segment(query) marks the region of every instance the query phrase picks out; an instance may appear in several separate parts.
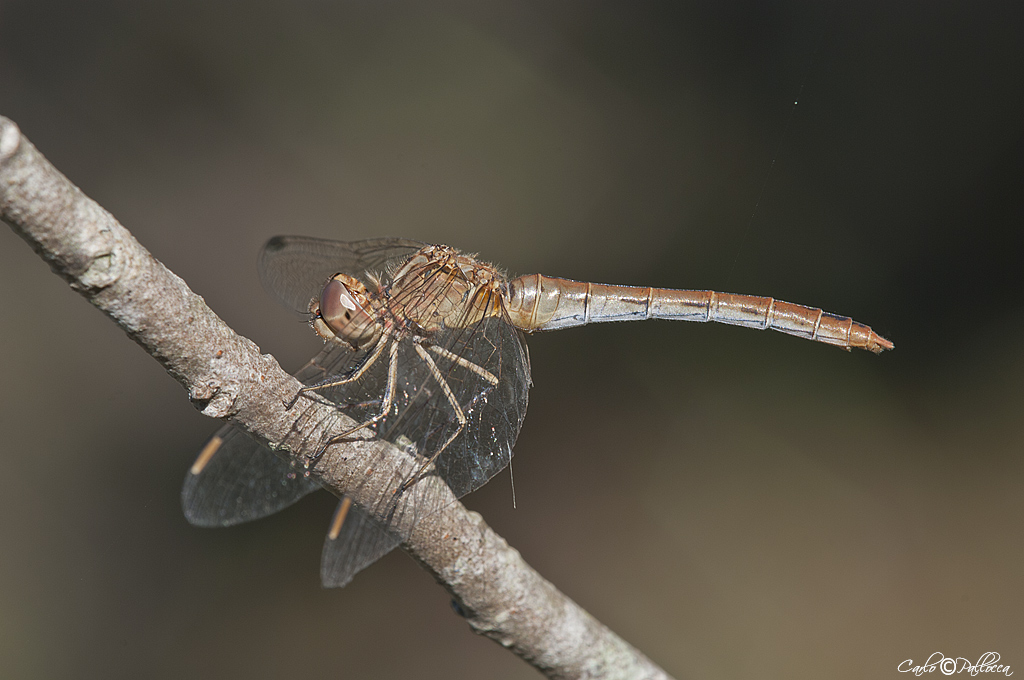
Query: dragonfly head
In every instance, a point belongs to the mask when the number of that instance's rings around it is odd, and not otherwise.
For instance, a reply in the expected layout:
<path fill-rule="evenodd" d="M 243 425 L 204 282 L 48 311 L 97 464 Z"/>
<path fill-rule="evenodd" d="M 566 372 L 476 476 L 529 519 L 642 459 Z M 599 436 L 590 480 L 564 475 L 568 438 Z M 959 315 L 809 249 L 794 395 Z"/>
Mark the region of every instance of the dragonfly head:
<path fill-rule="evenodd" d="M 372 313 L 373 307 L 368 290 L 360 281 L 348 275 L 339 273 L 333 276 L 325 285 L 319 297 L 312 300 L 309 311 L 313 314 L 312 325 L 315 331 L 324 339 L 348 345 L 357 350 L 374 345 L 381 335 L 381 326 Z"/>

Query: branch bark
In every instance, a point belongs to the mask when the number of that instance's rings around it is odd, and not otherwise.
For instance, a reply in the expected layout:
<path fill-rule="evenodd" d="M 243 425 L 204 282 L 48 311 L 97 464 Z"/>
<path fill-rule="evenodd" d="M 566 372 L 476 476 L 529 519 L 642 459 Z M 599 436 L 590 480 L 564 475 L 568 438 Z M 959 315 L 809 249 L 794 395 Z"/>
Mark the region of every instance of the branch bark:
<path fill-rule="evenodd" d="M 284 407 L 301 385 L 251 341 L 235 333 L 184 282 L 155 259 L 112 215 L 90 199 L 49 163 L 11 121 L 0 116 L 0 215 L 72 288 L 105 313 L 150 354 L 185 388 L 193 404 L 205 415 L 234 422 L 300 463 L 315 451 L 320 441 L 351 426 L 329 406 L 310 401 L 304 409 Z M 407 528 L 409 538 L 403 546 L 450 594 L 473 630 L 501 644 L 551 678 L 668 678 L 663 671 L 545 580 L 474 512 L 468 511 L 436 477 L 427 477 L 403 495 L 402 503 L 414 503 L 414 494 L 438 494 L 443 510 Z M 335 494 L 348 494 L 363 507 L 375 507 L 399 469 L 417 464 L 400 450 L 380 440 L 369 439 L 330 449 L 316 468 L 324 485 Z"/>

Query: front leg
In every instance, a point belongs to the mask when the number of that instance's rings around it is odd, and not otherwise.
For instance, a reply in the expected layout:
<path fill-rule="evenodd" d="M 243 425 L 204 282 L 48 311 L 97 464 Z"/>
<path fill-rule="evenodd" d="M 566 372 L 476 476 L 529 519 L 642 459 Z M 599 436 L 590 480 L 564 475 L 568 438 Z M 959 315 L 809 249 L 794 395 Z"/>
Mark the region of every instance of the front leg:
<path fill-rule="evenodd" d="M 372 351 L 351 374 L 339 379 L 329 379 L 323 382 L 300 388 L 285 407 L 290 410 L 295 404 L 299 398 L 309 392 L 314 392 L 318 390 L 345 385 L 359 380 L 372 365 L 379 359 L 390 337 L 384 334 Z"/>
<path fill-rule="evenodd" d="M 399 344 L 397 340 L 390 340 L 389 361 L 386 385 L 382 400 L 380 411 L 368 420 L 340 434 L 333 436 L 312 456 L 307 464 L 307 468 L 315 466 L 329 447 L 344 440 L 354 433 L 375 424 L 387 415 L 392 408 L 397 380 L 398 356 Z M 347 378 L 332 384 L 344 384 L 352 381 L 357 378 Z M 380 355 L 383 349 L 383 344 L 380 349 L 375 351 L 375 357 Z M 323 385 L 315 387 L 325 387 L 329 385 Z"/>

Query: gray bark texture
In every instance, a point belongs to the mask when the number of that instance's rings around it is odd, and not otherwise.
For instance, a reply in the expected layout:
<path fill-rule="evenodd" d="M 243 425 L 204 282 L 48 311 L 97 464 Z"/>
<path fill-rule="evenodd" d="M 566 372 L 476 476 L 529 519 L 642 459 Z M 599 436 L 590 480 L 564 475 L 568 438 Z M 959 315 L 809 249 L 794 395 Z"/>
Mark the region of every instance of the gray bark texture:
<path fill-rule="evenodd" d="M 0 215 L 70 286 L 107 315 L 151 355 L 185 388 L 191 401 L 204 415 L 233 422 L 301 464 L 317 450 L 320 442 L 351 424 L 326 405 L 311 400 L 301 408 L 285 408 L 301 385 L 251 341 L 235 333 L 183 281 L 154 258 L 112 215 L 94 202 L 51 165 L 9 120 L 0 116 Z M 415 502 L 414 494 L 440 494 L 443 510 L 416 523 L 403 546 L 450 594 L 473 631 L 495 640 L 551 678 L 667 678 L 663 671 L 581 608 L 525 563 L 520 554 L 489 528 L 478 513 L 468 511 L 436 477 L 426 477 L 402 496 L 401 503 Z M 315 469 L 325 486 L 337 494 L 348 494 L 363 507 L 374 507 L 399 469 L 412 468 L 416 461 L 386 442 L 368 439 L 330 448 Z"/>

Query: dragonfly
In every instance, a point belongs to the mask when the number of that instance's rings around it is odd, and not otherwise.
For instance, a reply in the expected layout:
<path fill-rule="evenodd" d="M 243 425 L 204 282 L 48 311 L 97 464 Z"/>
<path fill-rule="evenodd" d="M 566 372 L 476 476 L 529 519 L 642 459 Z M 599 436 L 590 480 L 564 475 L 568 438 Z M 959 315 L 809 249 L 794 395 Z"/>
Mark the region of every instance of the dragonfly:
<path fill-rule="evenodd" d="M 347 416 L 356 425 L 324 442 L 302 467 L 280 456 L 235 425 L 222 426 L 203 448 L 186 477 L 181 499 L 187 520 L 197 526 L 228 526 L 274 514 L 321 487 L 312 471 L 326 449 L 366 435 L 390 442 L 418 460 L 412 472 L 394 481 L 393 499 L 425 476 L 437 475 L 458 498 L 480 487 L 509 464 L 526 412 L 532 373 L 524 334 L 601 322 L 659 319 L 722 323 L 781 332 L 847 349 L 862 348 L 878 354 L 894 345 L 864 324 L 819 309 L 763 297 L 698 290 L 682 290 L 596 284 L 534 274 L 510 279 L 500 269 L 452 247 L 394 238 L 346 242 L 297 236 L 272 237 L 261 250 L 258 267 L 263 286 L 289 308 L 305 315 L 325 347 L 294 376 L 304 385 L 289 406 L 295 408 L 308 399 L 330 404 L 329 413 Z M 363 508 L 342 495 L 322 550 L 321 577 L 324 587 L 340 587 L 404 540 L 397 521 L 380 507 Z M 405 528 L 438 509 L 424 504 L 412 507 L 412 522 L 401 522 Z"/>

